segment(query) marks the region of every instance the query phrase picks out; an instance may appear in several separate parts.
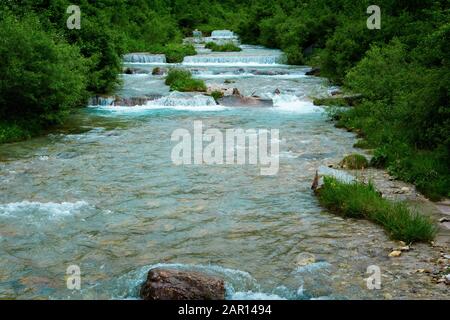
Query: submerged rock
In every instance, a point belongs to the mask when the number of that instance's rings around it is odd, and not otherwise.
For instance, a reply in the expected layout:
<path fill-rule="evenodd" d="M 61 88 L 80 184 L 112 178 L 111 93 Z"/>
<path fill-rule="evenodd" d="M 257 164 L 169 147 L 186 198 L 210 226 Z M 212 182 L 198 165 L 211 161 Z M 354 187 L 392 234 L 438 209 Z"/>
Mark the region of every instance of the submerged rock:
<path fill-rule="evenodd" d="M 131 75 L 136 74 L 146 74 L 150 73 L 148 71 L 144 69 L 138 68 L 127 67 L 126 69 L 125 67 L 123 71 L 124 73 L 125 74 Z"/>
<path fill-rule="evenodd" d="M 153 100 L 157 97 L 116 97 L 114 104 L 116 106 L 131 106 L 129 107 L 136 106 L 140 106 L 145 105 L 148 101 Z"/>
<path fill-rule="evenodd" d="M 225 286 L 223 280 L 215 277 L 191 271 L 187 271 L 156 268 L 149 271 L 147 278 L 141 289 L 140 294 L 141 298 L 145 300 L 224 300 L 225 296 Z"/>

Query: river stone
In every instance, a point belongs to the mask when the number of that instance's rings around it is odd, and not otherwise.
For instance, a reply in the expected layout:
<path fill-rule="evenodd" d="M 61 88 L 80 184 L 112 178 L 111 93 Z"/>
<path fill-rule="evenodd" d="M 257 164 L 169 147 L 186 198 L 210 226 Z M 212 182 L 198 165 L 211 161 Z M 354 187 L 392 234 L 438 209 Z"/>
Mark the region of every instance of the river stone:
<path fill-rule="evenodd" d="M 296 265 L 301 267 L 302 266 L 306 266 L 315 263 L 316 261 L 315 255 L 308 253 L 300 253 L 296 258 Z"/>
<path fill-rule="evenodd" d="M 170 269 L 156 268 L 149 271 L 147 278 L 141 289 L 140 294 L 141 298 L 145 300 L 224 300 L 225 296 L 225 288 L 223 280 L 215 277 L 199 273 L 200 272 L 178 270 Z"/>
<path fill-rule="evenodd" d="M 389 257 L 397 257 L 401 256 L 402 252 L 399 250 L 396 250 L 392 251 L 389 255 Z"/>
<path fill-rule="evenodd" d="M 270 99 L 263 99 L 255 97 L 245 97 L 234 94 L 231 96 L 225 96 L 219 99 L 218 100 L 219 104 L 222 105 L 232 107 L 273 107 L 273 101 Z"/>
<path fill-rule="evenodd" d="M 305 75 L 312 76 L 320 76 L 320 68 L 312 68 L 312 69 L 306 72 Z"/>

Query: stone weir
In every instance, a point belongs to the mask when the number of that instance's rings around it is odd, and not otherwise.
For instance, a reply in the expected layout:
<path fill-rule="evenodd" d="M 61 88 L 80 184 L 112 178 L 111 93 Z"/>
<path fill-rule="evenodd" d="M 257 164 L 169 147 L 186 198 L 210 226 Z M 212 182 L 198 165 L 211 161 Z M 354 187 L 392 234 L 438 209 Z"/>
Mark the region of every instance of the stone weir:
<path fill-rule="evenodd" d="M 146 105 L 149 101 L 153 101 L 161 98 L 161 95 L 151 95 L 153 96 L 131 97 L 125 97 L 111 96 L 113 97 L 97 96 L 91 97 L 87 105 L 94 106 L 130 106 L 128 107 Z"/>
<path fill-rule="evenodd" d="M 160 54 L 140 53 L 130 53 L 125 55 L 124 54 L 123 59 L 125 63 L 130 63 L 151 64 L 162 64 L 166 63 L 166 58 L 164 54 Z"/>

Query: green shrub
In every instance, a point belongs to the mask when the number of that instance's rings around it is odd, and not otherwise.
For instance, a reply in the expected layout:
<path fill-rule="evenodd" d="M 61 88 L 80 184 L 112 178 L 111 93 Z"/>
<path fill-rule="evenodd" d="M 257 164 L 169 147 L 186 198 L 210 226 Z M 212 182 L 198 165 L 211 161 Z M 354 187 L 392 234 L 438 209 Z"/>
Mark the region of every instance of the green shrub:
<path fill-rule="evenodd" d="M 234 44 L 230 42 L 231 43 L 226 43 L 222 45 L 217 44 L 213 42 L 208 42 L 205 46 L 205 48 L 210 49 L 214 52 L 237 52 L 242 51 L 242 49 Z"/>
<path fill-rule="evenodd" d="M 206 91 L 206 87 L 205 83 L 201 80 L 193 79 L 190 71 L 181 69 L 170 69 L 165 81 L 166 85 L 170 86 L 171 90 L 176 91 L 186 92 L 197 91 L 202 92 Z"/>
<path fill-rule="evenodd" d="M 408 243 L 418 241 L 429 241 L 433 239 L 436 232 L 436 228 L 430 218 L 421 214 L 412 211 L 403 203 L 393 202 L 382 198 L 371 183 L 367 185 L 360 183 L 353 183 L 349 184 L 340 182 L 334 178 L 330 177 L 325 177 L 323 186 L 318 192 L 319 203 L 333 212 L 341 215 L 345 217 L 356 218 L 365 218 L 383 226 L 393 239 L 404 241 Z"/>
<path fill-rule="evenodd" d="M 38 19 L 33 16 L 27 16 L 20 20 L 7 15 L 0 22 L 0 37 L 1 41 L 0 50 L 1 61 L 0 66 L 0 72 L 2 79 L 0 86 L 0 119 L 11 124 L 2 127 L 2 140 L 17 137 L 27 137 L 31 130 L 24 134 L 23 126 L 18 124 L 33 122 L 34 126 L 39 126 L 43 127 L 60 122 L 73 108 L 82 106 L 87 98 L 86 84 L 87 62 L 81 55 L 77 47 L 70 46 L 54 34 L 44 31 Z"/>
<path fill-rule="evenodd" d="M 224 96 L 224 93 L 221 91 L 216 90 L 212 92 L 211 91 L 211 96 L 217 101 Z"/>
<path fill-rule="evenodd" d="M 32 135 L 37 134 L 28 126 L 27 130 L 25 126 L 12 122 L 0 122 L 0 144 L 3 143 L 13 142 L 27 139 L 31 138 Z"/>
<path fill-rule="evenodd" d="M 183 60 L 185 56 L 187 56 L 196 55 L 196 51 L 194 47 L 195 46 L 190 45 L 174 44 L 169 44 L 164 47 L 164 52 L 163 52 L 166 56 L 167 62 L 172 63 L 181 63 Z"/>
<path fill-rule="evenodd" d="M 340 163 L 341 167 L 348 169 L 361 169 L 369 167 L 369 163 L 365 156 L 358 154 L 352 154 L 345 157 L 344 158 Z"/>

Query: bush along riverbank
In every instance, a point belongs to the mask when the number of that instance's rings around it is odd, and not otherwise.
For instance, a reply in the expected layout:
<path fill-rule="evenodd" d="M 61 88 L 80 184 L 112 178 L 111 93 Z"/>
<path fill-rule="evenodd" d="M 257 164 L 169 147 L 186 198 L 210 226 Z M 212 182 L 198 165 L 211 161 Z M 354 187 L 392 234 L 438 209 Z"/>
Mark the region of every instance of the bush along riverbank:
<path fill-rule="evenodd" d="M 348 218 L 362 218 L 367 219 L 383 226 L 388 233 L 393 239 L 403 241 L 407 243 L 433 240 L 436 233 L 436 228 L 430 218 L 408 208 L 406 204 L 392 201 L 382 198 L 375 188 L 371 183 L 365 184 L 358 182 L 342 182 L 333 177 L 325 176 L 323 183 L 316 191 L 320 204 L 332 212 L 333 212 Z"/>

